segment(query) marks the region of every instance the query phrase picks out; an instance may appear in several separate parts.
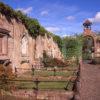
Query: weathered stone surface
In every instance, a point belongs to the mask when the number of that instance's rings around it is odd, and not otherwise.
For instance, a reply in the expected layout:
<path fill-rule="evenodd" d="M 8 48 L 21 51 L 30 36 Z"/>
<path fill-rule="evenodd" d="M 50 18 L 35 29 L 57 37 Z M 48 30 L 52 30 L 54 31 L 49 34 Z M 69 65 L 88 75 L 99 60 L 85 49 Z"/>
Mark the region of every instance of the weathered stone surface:
<path fill-rule="evenodd" d="M 21 22 L 18 22 L 14 19 L 11 20 L 11 22 L 8 21 L 5 16 L 0 14 L 0 39 L 4 40 L 2 37 L 6 38 L 5 39 L 5 41 L 3 42 L 1 42 L 3 46 L 6 46 L 4 47 L 3 48 L 0 44 L 1 51 L 0 54 L 0 60 L 10 60 L 12 64 L 13 68 L 13 69 L 18 68 L 30 68 L 33 66 L 31 65 L 37 64 L 37 65 L 41 64 L 40 60 L 43 56 L 43 51 L 45 50 L 47 54 L 56 58 L 61 59 L 62 59 L 62 55 L 57 45 L 53 40 L 52 37 L 48 38 L 45 34 L 44 38 L 43 36 L 39 36 L 35 39 L 30 36 L 29 37 L 28 31 L 25 27 Z M 2 53 L 4 52 L 5 54 Z M 5 53 L 6 52 L 8 53 Z"/>
<path fill-rule="evenodd" d="M 91 25 L 90 24 L 92 23 L 88 20 L 85 21 L 85 25 L 87 24 L 87 26 L 84 26 L 84 32 L 83 32 L 83 35 L 85 38 L 91 38 L 93 40 L 93 44 L 92 44 L 93 46 L 91 46 L 91 49 L 92 49 L 90 52 L 93 52 L 91 54 L 92 59 L 97 63 L 99 63 L 100 64 L 100 35 L 98 35 L 94 32 L 91 30 Z M 87 24 L 88 21 L 88 24 Z M 89 25 L 88 24 L 89 24 Z M 86 48 L 85 49 L 86 49 Z"/>
<path fill-rule="evenodd" d="M 36 100 L 34 99 L 43 100 L 71 100 L 73 97 L 74 93 L 71 91 L 66 91 L 52 90 L 48 90 L 42 91 L 44 90 L 40 90 L 37 92 L 37 96 L 35 91 L 30 91 L 32 90 L 26 92 L 24 91 L 17 91 L 13 92 L 13 95 L 17 97 L 26 98 L 32 100 L 30 99 L 34 100 L 32 99 Z"/>

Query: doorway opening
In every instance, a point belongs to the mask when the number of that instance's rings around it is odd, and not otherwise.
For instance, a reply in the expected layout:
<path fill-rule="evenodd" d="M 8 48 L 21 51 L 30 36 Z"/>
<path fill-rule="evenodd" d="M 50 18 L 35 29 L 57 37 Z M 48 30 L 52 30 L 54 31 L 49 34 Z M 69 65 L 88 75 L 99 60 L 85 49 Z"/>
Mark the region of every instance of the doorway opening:
<path fill-rule="evenodd" d="M 93 60 L 94 50 L 95 52 L 94 47 L 94 41 L 93 37 L 89 36 L 85 36 L 83 40 L 83 44 L 82 55 L 83 61 L 87 62 L 91 62 Z"/>

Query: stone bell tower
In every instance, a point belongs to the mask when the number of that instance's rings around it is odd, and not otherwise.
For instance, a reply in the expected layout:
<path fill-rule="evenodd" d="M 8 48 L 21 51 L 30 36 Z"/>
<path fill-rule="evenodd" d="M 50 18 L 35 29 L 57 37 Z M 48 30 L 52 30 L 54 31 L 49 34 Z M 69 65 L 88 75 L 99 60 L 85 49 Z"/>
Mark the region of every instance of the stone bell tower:
<path fill-rule="evenodd" d="M 88 21 L 90 20 L 85 20 L 84 24 L 83 22 L 84 30 L 84 34 L 82 34 L 86 36 L 87 35 L 92 35 L 91 28 L 92 22 Z"/>
<path fill-rule="evenodd" d="M 88 41 L 92 43 L 92 46 L 93 44 L 95 49 L 96 44 L 96 33 L 92 31 L 91 25 L 92 27 L 92 22 L 88 20 L 85 20 L 85 22 L 83 24 L 84 29 L 83 34 L 84 38 L 88 40 L 92 40 L 91 41 Z"/>
<path fill-rule="evenodd" d="M 93 59 L 93 55 L 95 51 L 95 33 L 92 32 L 91 28 L 92 22 L 88 21 L 90 20 L 85 20 L 85 22 L 83 24 L 84 30 L 83 35 L 84 39 L 83 44 L 83 52 L 84 56 L 83 54 L 84 60 L 86 60 Z"/>
<path fill-rule="evenodd" d="M 93 32 L 91 28 L 92 22 L 88 20 L 85 20 L 85 22 L 83 24 L 84 29 L 83 34 L 84 40 L 83 49 L 83 53 L 87 53 L 85 54 L 90 56 L 87 58 L 91 59 L 95 60 L 95 61 L 100 63 L 100 42 L 97 41 L 99 41 L 98 38 L 97 34 L 94 32 Z"/>

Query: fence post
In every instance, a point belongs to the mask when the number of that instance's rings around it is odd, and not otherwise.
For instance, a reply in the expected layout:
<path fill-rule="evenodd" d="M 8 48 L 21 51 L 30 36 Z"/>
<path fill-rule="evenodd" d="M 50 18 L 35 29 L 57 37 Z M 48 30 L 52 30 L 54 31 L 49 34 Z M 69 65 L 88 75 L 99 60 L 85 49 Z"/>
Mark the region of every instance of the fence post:
<path fill-rule="evenodd" d="M 32 65 L 32 70 L 31 68 L 32 72 L 33 77 L 35 74 L 35 69 Z"/>
<path fill-rule="evenodd" d="M 15 77 L 17 77 L 17 68 L 15 66 Z"/>
<path fill-rule="evenodd" d="M 56 76 L 56 71 L 57 67 L 54 67 L 53 72 L 54 70 L 54 76 Z"/>
<path fill-rule="evenodd" d="M 36 100 L 37 100 L 38 93 L 39 87 L 38 87 L 40 82 L 37 77 L 36 80 L 34 82 L 36 87 L 32 89 L 34 89 L 35 97 Z"/>

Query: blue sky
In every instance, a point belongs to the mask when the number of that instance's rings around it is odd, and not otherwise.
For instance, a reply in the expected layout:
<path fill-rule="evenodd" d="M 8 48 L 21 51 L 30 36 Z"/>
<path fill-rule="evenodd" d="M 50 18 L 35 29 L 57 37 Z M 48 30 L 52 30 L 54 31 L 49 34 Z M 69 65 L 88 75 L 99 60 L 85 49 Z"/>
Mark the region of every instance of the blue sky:
<path fill-rule="evenodd" d="M 14 9 L 23 11 L 25 13 L 29 16 L 35 18 L 37 18 L 42 25 L 48 30 L 58 35 L 63 36 L 68 35 L 72 35 L 76 33 L 82 33 L 83 29 L 83 28 L 82 24 L 84 20 L 88 18 L 92 21 L 93 21 L 93 26 L 92 26 L 94 31 L 100 31 L 100 0 L 0 0 L 1 1 L 9 5 L 14 8 Z"/>

